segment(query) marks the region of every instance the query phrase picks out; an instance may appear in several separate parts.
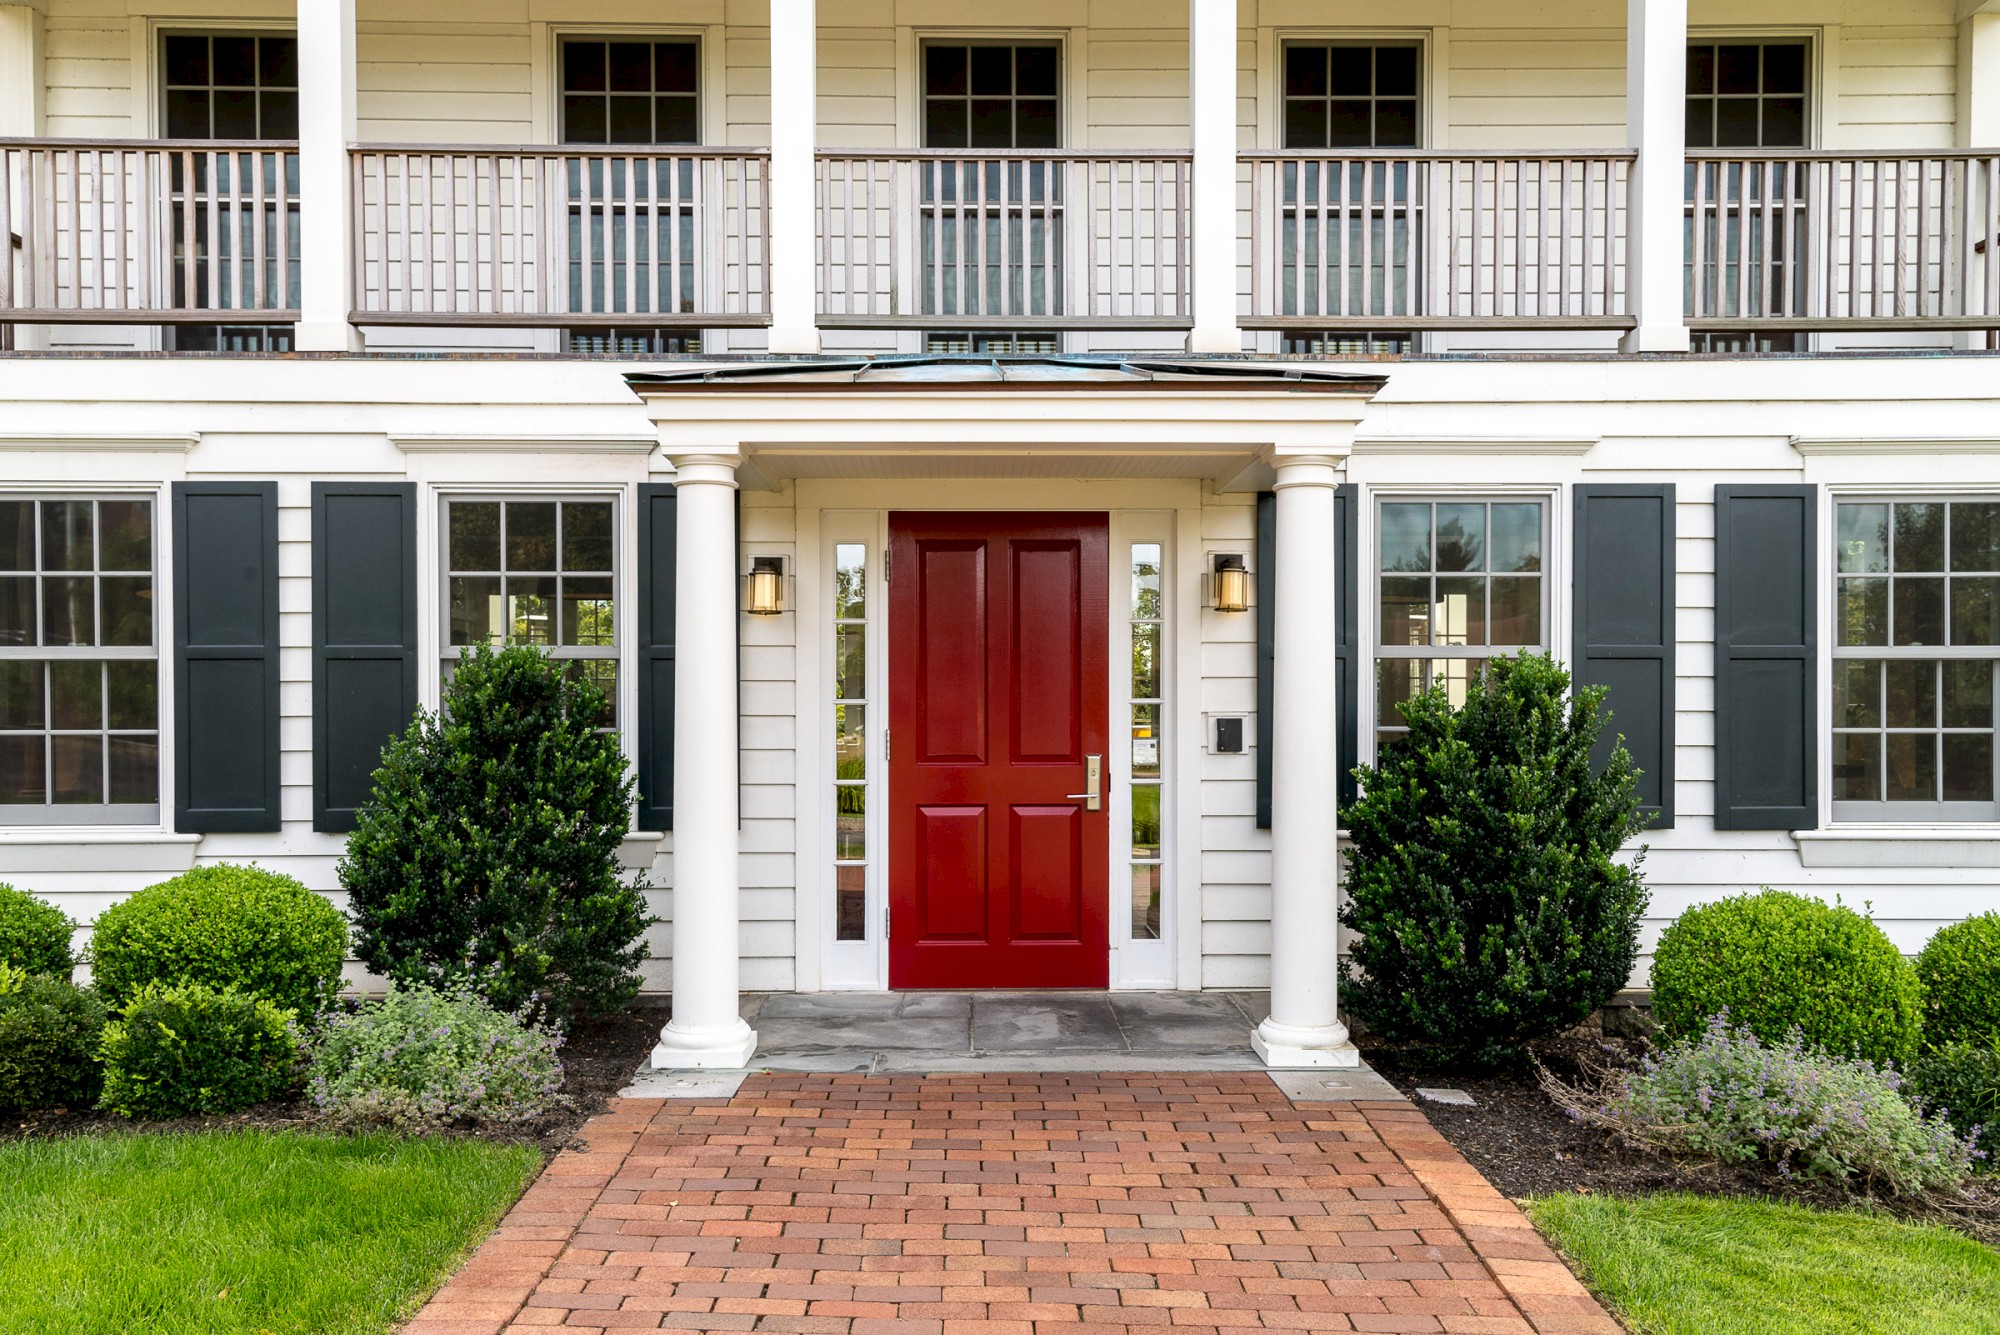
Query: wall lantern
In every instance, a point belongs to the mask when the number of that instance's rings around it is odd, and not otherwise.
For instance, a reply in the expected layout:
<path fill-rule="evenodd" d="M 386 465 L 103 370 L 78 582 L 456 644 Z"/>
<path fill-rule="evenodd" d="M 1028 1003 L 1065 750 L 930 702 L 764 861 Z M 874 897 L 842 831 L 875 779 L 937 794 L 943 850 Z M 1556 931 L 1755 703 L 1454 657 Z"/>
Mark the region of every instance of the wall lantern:
<path fill-rule="evenodd" d="M 751 561 L 751 568 L 746 578 L 746 608 L 751 615 L 777 616 L 785 610 L 785 593 L 784 558 L 777 556 L 754 556 Z"/>
<path fill-rule="evenodd" d="M 1209 591 L 1208 606 L 1217 612 L 1240 613 L 1250 608 L 1250 575 L 1243 554 L 1218 553 L 1213 556 L 1212 569 L 1209 579 Z"/>

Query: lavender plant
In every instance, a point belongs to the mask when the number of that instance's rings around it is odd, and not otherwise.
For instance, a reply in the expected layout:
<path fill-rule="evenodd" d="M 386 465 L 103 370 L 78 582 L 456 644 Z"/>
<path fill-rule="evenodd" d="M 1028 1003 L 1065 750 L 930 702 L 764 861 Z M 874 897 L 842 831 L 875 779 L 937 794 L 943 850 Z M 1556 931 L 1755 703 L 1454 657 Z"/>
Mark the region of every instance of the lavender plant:
<path fill-rule="evenodd" d="M 393 986 L 381 1000 L 323 1015 L 309 1055 L 308 1095 L 322 1117 L 340 1126 L 386 1125 L 404 1129 L 436 1128 L 464 1122 L 513 1123 L 533 1119 L 561 1101 L 560 1030 L 537 1025 L 498 1010 L 464 984 L 444 990 L 413 984 Z"/>
<path fill-rule="evenodd" d="M 1766 1044 L 1748 1029 L 1730 1024 L 1726 1010 L 1712 1018 L 1703 1033 L 1646 1058 L 1636 1069 L 1612 1073 L 1594 1094 L 1546 1081 L 1555 1099 L 1582 1121 L 1609 1128 L 1631 1143 L 1733 1163 L 1766 1160 L 1783 1176 L 1831 1178 L 1862 1188 L 1906 1195 L 1955 1186 L 1968 1176 L 1979 1154 L 1971 1137 L 1961 1137 L 1941 1115 L 1931 1115 L 1903 1097 L 1901 1076 L 1865 1060 L 1836 1058 L 1808 1046 L 1796 1031 L 1782 1043 Z"/>

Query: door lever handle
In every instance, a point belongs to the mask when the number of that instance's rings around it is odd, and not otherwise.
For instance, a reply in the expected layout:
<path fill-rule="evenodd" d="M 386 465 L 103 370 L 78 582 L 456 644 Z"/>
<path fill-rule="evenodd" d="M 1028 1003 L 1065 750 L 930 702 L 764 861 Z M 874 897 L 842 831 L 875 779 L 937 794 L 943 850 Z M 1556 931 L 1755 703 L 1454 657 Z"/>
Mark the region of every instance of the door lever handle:
<path fill-rule="evenodd" d="M 1087 811 L 1099 811 L 1101 806 L 1102 756 L 1098 754 L 1090 754 L 1085 757 L 1086 781 L 1086 792 L 1065 795 L 1068 800 L 1083 800 Z"/>

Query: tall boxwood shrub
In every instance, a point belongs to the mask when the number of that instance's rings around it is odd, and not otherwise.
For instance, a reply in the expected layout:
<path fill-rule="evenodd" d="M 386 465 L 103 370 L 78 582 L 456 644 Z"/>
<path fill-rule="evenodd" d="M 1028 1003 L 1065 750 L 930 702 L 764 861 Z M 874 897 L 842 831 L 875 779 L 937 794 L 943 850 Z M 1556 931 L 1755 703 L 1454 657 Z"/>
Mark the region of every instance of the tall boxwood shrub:
<path fill-rule="evenodd" d="M 564 678 L 559 666 L 531 647 L 481 648 L 465 651 L 445 691 L 441 714 L 424 713 L 386 748 L 338 871 L 351 896 L 359 958 L 378 972 L 403 983 L 439 985 L 467 982 L 505 1010 L 534 1006 L 557 1019 L 614 1011 L 636 997 L 646 917 L 640 886 L 625 879 L 617 859 L 629 823 L 634 784 L 615 736 L 602 731 L 609 707 L 594 685 Z"/>
<path fill-rule="evenodd" d="M 1704 1033 L 1712 1018 L 1721 1012 L 1768 1044 L 1784 1042 L 1796 1026 L 1806 1044 L 1839 1056 L 1904 1066 L 1917 1050 L 1921 1021 L 1921 988 L 1913 968 L 1878 926 L 1853 909 L 1767 888 L 1759 894 L 1735 896 L 1686 910 L 1663 933 L 1652 965 L 1653 1016 L 1669 1038 L 1692 1039 Z"/>
<path fill-rule="evenodd" d="M 1915 969 L 1925 993 L 1924 1043 L 1932 1048 L 1960 1043 L 1989 1048 L 2000 1047 L 2000 911 L 1990 911 L 1944 927 L 1934 934 L 1916 958 Z"/>
<path fill-rule="evenodd" d="M 1500 1061 L 1526 1041 L 1560 1032 L 1585 1018 L 1626 983 L 1636 957 L 1638 925 L 1647 898 L 1637 864 L 1614 861 L 1614 854 L 1644 826 L 1631 756 L 1618 744 L 1601 770 L 1592 763 L 1592 748 L 1602 728 L 1602 687 L 1570 693 L 1568 673 L 1546 656 L 1495 659 L 1456 710 L 1441 686 L 1426 690 L 1402 707 L 1409 734 L 1359 773 L 1365 794 L 1347 814 L 1352 837 L 1342 923 L 1359 935 L 1342 969 L 1345 1006 L 1375 1033 L 1479 1061 Z"/>
<path fill-rule="evenodd" d="M 58 908 L 7 884 L 0 884 L 0 960 L 35 974 L 68 979 L 73 969 L 72 939 L 76 924 Z"/>

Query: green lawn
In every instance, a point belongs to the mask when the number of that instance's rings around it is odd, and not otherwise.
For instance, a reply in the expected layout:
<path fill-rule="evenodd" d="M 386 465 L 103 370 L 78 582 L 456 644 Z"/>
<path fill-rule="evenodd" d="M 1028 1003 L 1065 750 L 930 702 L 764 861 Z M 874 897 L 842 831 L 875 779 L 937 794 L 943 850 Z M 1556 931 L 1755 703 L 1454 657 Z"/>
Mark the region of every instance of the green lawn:
<path fill-rule="evenodd" d="M 1828 1335 L 1834 1333 L 1953 1335 L 2000 1331 L 2000 1254 L 1955 1232 L 1849 1212 L 1822 1211 L 1786 1204 L 1673 1196 L 1630 1198 L 1566 1195 L 1531 1200 L 1529 1214 L 1632 1330 L 1645 1335 Z"/>
<path fill-rule="evenodd" d="M 76 1335 L 146 1331 L 158 1335 L 377 1335 L 409 1315 L 505 1212 L 540 1165 L 535 1150 L 460 1140 L 235 1133 L 183 1135 L 127 1135 L 0 1144 L 0 1333 L 72 1332 Z"/>

